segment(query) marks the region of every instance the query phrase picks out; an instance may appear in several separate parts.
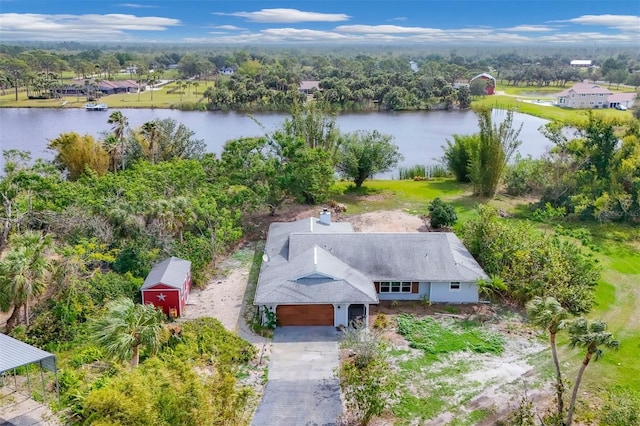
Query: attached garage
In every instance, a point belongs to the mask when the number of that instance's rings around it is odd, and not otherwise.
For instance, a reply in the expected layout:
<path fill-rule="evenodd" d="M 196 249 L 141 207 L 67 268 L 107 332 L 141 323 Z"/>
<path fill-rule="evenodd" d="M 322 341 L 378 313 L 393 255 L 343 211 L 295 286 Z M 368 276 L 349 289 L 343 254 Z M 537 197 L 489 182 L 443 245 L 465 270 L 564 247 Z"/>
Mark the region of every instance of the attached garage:
<path fill-rule="evenodd" d="M 331 304 L 308 304 L 306 305 L 279 305 L 276 309 L 277 326 L 334 326 L 334 306 Z"/>

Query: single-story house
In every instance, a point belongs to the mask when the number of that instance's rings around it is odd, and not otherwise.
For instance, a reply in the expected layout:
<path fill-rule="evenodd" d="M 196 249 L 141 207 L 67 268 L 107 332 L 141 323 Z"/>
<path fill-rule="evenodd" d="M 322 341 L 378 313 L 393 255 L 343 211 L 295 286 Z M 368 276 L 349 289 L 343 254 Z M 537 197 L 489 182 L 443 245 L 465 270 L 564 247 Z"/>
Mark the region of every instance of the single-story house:
<path fill-rule="evenodd" d="M 494 77 L 487 73 L 481 73 L 470 79 L 469 84 L 473 83 L 474 81 L 478 79 L 485 80 L 487 83 L 485 90 L 486 94 L 489 95 L 493 95 L 495 92 L 496 83 L 496 79 Z"/>
<path fill-rule="evenodd" d="M 370 304 L 378 304 L 380 300 L 426 300 L 439 303 L 478 303 L 478 280 L 488 277 L 455 234 L 449 232 L 427 233 L 366 233 L 354 232 L 352 225 L 346 222 L 332 222 L 330 212 L 324 210 L 318 218 L 309 218 L 287 223 L 272 223 L 269 229 L 254 301 L 260 307 L 265 324 L 268 319 L 267 309 L 276 315 L 277 325 L 313 325 L 346 326 L 356 319 L 368 321 Z"/>
<path fill-rule="evenodd" d="M 137 93 L 140 87 L 139 84 L 132 80 L 124 80 L 116 81 L 102 80 L 98 85 L 98 90 L 106 95 L 121 93 Z"/>
<path fill-rule="evenodd" d="M 236 71 L 234 67 L 224 67 L 219 70 L 219 72 L 220 74 L 225 75 L 233 75 L 235 72 Z"/>
<path fill-rule="evenodd" d="M 155 264 L 147 276 L 141 288 L 142 298 L 142 304 L 151 304 L 162 309 L 165 314 L 171 317 L 180 317 L 183 313 L 188 299 L 192 284 L 191 279 L 191 262 L 175 257 L 170 257 Z"/>
<path fill-rule="evenodd" d="M 319 85 L 320 81 L 310 80 L 304 80 L 300 82 L 298 90 L 301 93 L 308 94 L 306 95 L 313 94 L 313 92 L 321 90 Z"/>
<path fill-rule="evenodd" d="M 632 106 L 636 96 L 636 93 L 616 93 L 595 83 L 581 82 L 555 95 L 557 99 L 556 104 L 562 107 L 584 109 L 611 108 L 616 108 L 622 105 L 626 107 Z"/>

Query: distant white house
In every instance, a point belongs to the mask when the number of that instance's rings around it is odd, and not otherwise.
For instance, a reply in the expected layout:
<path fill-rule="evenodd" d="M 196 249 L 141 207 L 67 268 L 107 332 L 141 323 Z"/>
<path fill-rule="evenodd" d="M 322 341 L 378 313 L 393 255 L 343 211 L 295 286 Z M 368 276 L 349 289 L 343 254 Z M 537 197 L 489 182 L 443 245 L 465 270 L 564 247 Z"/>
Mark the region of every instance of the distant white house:
<path fill-rule="evenodd" d="M 623 106 L 627 108 L 633 105 L 636 95 L 635 93 L 615 93 L 608 89 L 597 84 L 582 82 L 576 84 L 572 87 L 561 92 L 556 95 L 557 100 L 556 105 L 563 107 L 581 109 L 616 108 Z"/>
<path fill-rule="evenodd" d="M 224 67 L 219 70 L 220 74 L 225 75 L 233 75 L 235 72 L 235 68 L 233 67 Z"/>
<path fill-rule="evenodd" d="M 592 60 L 572 60 L 570 63 L 571 66 L 576 67 L 588 67 L 592 66 Z"/>

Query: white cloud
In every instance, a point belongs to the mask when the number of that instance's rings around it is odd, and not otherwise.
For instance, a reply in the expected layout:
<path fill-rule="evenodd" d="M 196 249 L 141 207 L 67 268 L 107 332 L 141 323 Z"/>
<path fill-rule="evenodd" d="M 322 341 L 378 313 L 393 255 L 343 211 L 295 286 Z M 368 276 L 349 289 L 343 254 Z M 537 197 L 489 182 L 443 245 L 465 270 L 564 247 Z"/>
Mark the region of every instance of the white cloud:
<path fill-rule="evenodd" d="M 260 32 L 264 40 L 279 41 L 285 40 L 290 41 L 324 42 L 329 41 L 345 41 L 352 40 L 353 38 L 339 33 L 328 31 L 322 31 L 307 29 L 283 28 L 275 28 L 266 30 Z"/>
<path fill-rule="evenodd" d="M 125 14 L 107 14 L 103 15 L 93 14 L 78 15 L 62 14 L 55 15 L 6 13 L 0 15 L 0 36 L 7 39 L 34 40 L 120 40 L 124 37 L 128 37 L 127 31 L 165 31 L 170 27 L 180 25 L 180 20 L 161 17 L 141 17 Z"/>
<path fill-rule="evenodd" d="M 389 21 L 396 21 L 403 22 L 408 20 L 408 18 L 406 17 L 397 17 L 389 19 Z"/>
<path fill-rule="evenodd" d="M 585 32 L 579 33 L 560 33 L 553 35 L 537 38 L 535 41 L 547 43 L 569 43 L 573 44 L 598 43 L 637 43 L 637 35 L 629 34 L 605 34 L 597 32 Z"/>
<path fill-rule="evenodd" d="M 247 29 L 245 28 L 243 28 L 232 25 L 219 25 L 217 26 L 213 26 L 212 28 L 224 30 L 233 31 L 242 31 Z"/>
<path fill-rule="evenodd" d="M 407 27 L 392 25 L 343 25 L 335 28 L 335 31 L 341 32 L 365 34 L 373 33 L 382 34 L 408 34 L 431 33 L 442 33 L 444 30 L 437 29 L 418 27 Z"/>
<path fill-rule="evenodd" d="M 513 27 L 509 28 L 505 28 L 504 31 L 521 32 L 548 32 L 555 31 L 555 29 L 551 27 L 539 25 L 520 25 Z"/>
<path fill-rule="evenodd" d="M 576 18 L 560 21 L 557 22 L 569 22 L 577 24 L 596 26 L 603 26 L 617 29 L 623 31 L 640 32 L 640 16 L 630 15 L 614 15 L 607 14 L 603 15 L 584 15 Z"/>
<path fill-rule="evenodd" d="M 231 16 L 240 17 L 254 22 L 269 23 L 287 23 L 310 22 L 337 22 L 349 20 L 350 16 L 345 14 L 332 14 L 313 12 L 307 12 L 294 9 L 278 8 L 272 9 L 263 9 L 259 11 L 251 12 L 217 13 L 213 15 Z"/>
<path fill-rule="evenodd" d="M 118 4 L 118 6 L 132 8 L 156 8 L 157 6 L 152 5 L 148 5 L 132 3 L 120 3 L 122 4 Z"/>
<path fill-rule="evenodd" d="M 634 34 L 604 34 L 596 32 L 586 33 L 575 33 L 559 32 L 554 34 L 547 32 L 542 35 L 525 31 L 521 32 L 483 28 L 469 28 L 448 30 L 414 27 L 404 27 L 385 25 L 374 26 L 361 25 L 339 26 L 331 31 L 322 31 L 309 29 L 287 28 L 271 28 L 256 32 L 248 32 L 240 34 L 232 34 L 203 38 L 188 38 L 183 41 L 198 43 L 238 44 L 333 43 L 367 44 L 376 43 L 387 44 L 472 43 L 515 44 L 548 43 L 565 43 L 569 44 L 588 43 L 629 43 L 634 41 Z"/>

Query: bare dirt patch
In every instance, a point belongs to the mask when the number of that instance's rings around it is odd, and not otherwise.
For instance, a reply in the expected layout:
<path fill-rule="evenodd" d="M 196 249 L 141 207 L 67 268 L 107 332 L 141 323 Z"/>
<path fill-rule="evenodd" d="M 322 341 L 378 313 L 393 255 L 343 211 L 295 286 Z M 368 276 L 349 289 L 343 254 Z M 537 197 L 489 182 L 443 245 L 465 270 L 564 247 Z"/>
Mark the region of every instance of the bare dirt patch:
<path fill-rule="evenodd" d="M 458 419 L 463 423 L 475 412 L 483 411 L 487 415 L 479 424 L 493 424 L 517 407 L 526 387 L 528 399 L 535 401 L 547 401 L 550 389 L 534 369 L 532 358 L 544 357 L 545 345 L 535 338 L 535 333 L 524 323 L 520 312 L 484 304 L 474 305 L 423 304 L 418 301 L 386 302 L 371 307 L 370 326 L 374 324 L 378 316 L 384 315 L 391 326 L 382 335 L 393 349 L 392 363 L 403 378 L 405 392 L 425 401 L 425 406 L 441 404 L 439 410 L 423 418 L 419 424 L 430 425 L 442 425 Z M 425 355 L 422 351 L 410 348 L 406 339 L 398 333 L 396 318 L 402 313 L 410 314 L 417 318 L 429 317 L 444 323 L 454 321 L 476 321 L 482 324 L 482 328 L 488 332 L 500 334 L 504 339 L 504 349 L 501 354 L 477 353 L 470 351 L 455 352 L 438 355 L 438 361 L 426 363 L 420 368 L 420 361 L 410 367 L 402 363 L 417 361 Z M 378 419 L 378 425 L 393 424 L 397 419 L 389 421 Z M 408 422 L 415 425 L 419 417 Z"/>
<path fill-rule="evenodd" d="M 353 225 L 355 232 L 422 232 L 427 231 L 427 224 L 423 218 L 410 214 L 402 210 L 393 210 L 389 211 L 379 211 L 350 216 L 345 216 L 339 219 L 349 222 Z"/>

